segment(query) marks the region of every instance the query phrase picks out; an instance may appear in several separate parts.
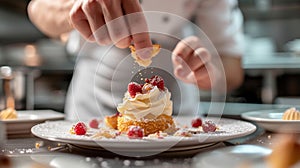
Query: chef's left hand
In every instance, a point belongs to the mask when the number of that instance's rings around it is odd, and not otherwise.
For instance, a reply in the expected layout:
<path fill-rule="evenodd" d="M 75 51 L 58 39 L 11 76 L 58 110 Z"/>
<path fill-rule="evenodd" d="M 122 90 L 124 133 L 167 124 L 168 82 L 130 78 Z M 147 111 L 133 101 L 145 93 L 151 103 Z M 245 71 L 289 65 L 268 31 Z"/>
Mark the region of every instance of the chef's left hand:
<path fill-rule="evenodd" d="M 216 81 L 218 72 L 217 68 L 212 64 L 211 55 L 209 51 L 201 45 L 201 42 L 199 38 L 194 36 L 192 36 L 184 39 L 179 42 L 176 46 L 173 52 L 172 56 L 172 60 L 174 67 L 174 72 L 175 76 L 184 82 L 196 84 L 200 89 L 208 90 L 211 89 Z"/>

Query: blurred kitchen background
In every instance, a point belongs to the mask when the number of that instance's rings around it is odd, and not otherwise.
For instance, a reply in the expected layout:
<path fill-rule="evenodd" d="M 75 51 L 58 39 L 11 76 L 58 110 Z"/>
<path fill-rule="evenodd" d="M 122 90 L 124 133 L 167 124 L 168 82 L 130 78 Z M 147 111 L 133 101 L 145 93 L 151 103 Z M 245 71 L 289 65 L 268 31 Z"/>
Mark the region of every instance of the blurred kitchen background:
<path fill-rule="evenodd" d="M 239 4 L 244 16 L 244 31 L 246 35 L 246 52 L 243 62 L 243 66 L 246 72 L 244 84 L 236 91 L 228 96 L 227 101 L 232 102 L 259 103 L 290 103 L 288 104 L 300 103 L 300 12 L 300 0 L 239 0 Z M 72 76 L 74 62 L 65 50 L 64 42 L 48 38 L 37 30 L 30 22 L 27 16 L 26 9 L 29 0 L 0 0 L 0 65 L 8 65 L 12 67 L 14 74 L 14 93 L 16 100 L 16 109 L 53 109 L 59 111 L 63 111 L 65 98 L 68 86 Z"/>

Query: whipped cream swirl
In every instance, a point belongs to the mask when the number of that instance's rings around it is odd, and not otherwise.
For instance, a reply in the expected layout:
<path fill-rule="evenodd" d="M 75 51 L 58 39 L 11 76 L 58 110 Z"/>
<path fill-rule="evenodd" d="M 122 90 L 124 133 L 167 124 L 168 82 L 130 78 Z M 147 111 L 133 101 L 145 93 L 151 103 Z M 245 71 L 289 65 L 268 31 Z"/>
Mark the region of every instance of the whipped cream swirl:
<path fill-rule="evenodd" d="M 170 100 L 171 94 L 166 87 L 163 91 L 156 87 L 158 86 L 154 86 L 148 93 L 144 94 L 138 93 L 133 99 L 128 92 L 128 90 L 125 94 L 125 97 L 123 98 L 123 102 L 118 105 L 117 110 L 124 116 L 129 119 L 135 120 L 146 119 L 154 119 L 163 114 L 170 116 L 172 115 L 172 101 Z"/>

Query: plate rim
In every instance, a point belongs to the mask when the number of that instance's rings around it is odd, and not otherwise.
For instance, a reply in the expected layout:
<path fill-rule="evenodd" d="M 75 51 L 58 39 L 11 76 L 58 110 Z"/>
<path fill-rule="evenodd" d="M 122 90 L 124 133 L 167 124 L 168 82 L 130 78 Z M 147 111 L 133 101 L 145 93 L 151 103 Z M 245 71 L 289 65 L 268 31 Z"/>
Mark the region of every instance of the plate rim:
<path fill-rule="evenodd" d="M 261 122 L 270 123 L 281 123 L 285 124 L 300 123 L 300 120 L 289 120 L 275 119 L 271 119 L 259 117 L 254 117 L 250 115 L 252 114 L 265 112 L 263 113 L 283 113 L 281 114 L 285 113 L 283 111 L 287 110 L 287 108 L 274 108 L 276 109 L 259 110 L 249 111 L 241 114 L 241 117 L 249 121 Z"/>
<path fill-rule="evenodd" d="M 164 142 L 164 143 L 168 142 L 169 143 L 175 143 L 171 147 L 185 146 L 189 146 L 186 144 L 193 145 L 205 144 L 209 143 L 220 142 L 249 135 L 256 131 L 257 127 L 252 123 L 245 121 L 240 120 L 223 118 L 211 117 L 212 118 L 216 118 L 222 120 L 232 120 L 244 123 L 245 124 L 249 124 L 249 130 L 242 132 L 240 132 L 230 136 L 223 136 L 220 140 L 220 138 L 216 140 L 210 139 L 209 141 L 201 142 L 198 139 L 198 137 L 190 138 L 189 139 L 182 137 L 178 139 L 170 140 Z M 39 129 L 40 125 L 49 123 L 50 121 L 49 122 L 38 124 L 32 127 L 31 129 L 31 133 L 35 136 L 44 139 L 52 141 L 57 141 L 65 143 L 74 144 L 84 145 L 87 146 L 91 146 L 91 144 L 99 146 L 99 142 L 100 144 L 102 143 L 101 147 L 106 148 L 111 148 L 111 147 L 104 144 L 106 146 L 103 146 L 103 143 L 113 143 L 117 144 L 124 143 L 124 140 L 119 140 L 113 141 L 110 139 L 105 139 L 101 141 L 96 141 L 89 139 L 81 139 L 63 138 L 59 137 L 51 136 L 48 134 L 42 134 L 35 132 L 35 129 Z M 131 141 L 132 144 L 137 142 L 141 143 L 137 145 L 145 144 L 145 141 L 141 141 L 140 140 L 136 141 Z M 51 121 L 54 122 L 65 122 L 72 123 L 74 122 L 70 121 L 63 120 L 61 121 Z M 157 143 L 153 143 L 152 145 L 146 147 L 148 148 L 158 146 Z M 153 139 L 153 141 L 161 142 L 161 140 L 159 139 Z M 145 145 L 144 148 L 145 150 Z M 119 148 L 121 147 L 116 147 Z"/>
<path fill-rule="evenodd" d="M 205 158 L 206 157 L 210 157 L 216 154 L 226 154 L 228 150 L 232 151 L 232 149 L 243 147 L 247 147 L 250 148 L 254 147 L 259 149 L 261 150 L 260 156 L 255 159 L 262 159 L 261 155 L 262 156 L 265 157 L 271 154 L 272 150 L 272 149 L 266 146 L 259 145 L 255 144 L 240 144 L 242 145 L 233 146 L 229 146 L 221 148 L 219 148 L 206 152 L 197 154 L 194 158 L 192 162 L 192 167 L 199 167 L 203 166 L 203 161 Z M 204 167 L 214 167 L 217 165 L 204 165 Z M 236 157 L 244 157 L 243 154 L 236 154 Z M 258 164 L 256 163 L 255 163 L 254 166 Z M 248 160 L 251 161 L 251 159 Z M 264 149 L 264 152 L 261 151 L 263 151 Z M 233 154 L 232 152 L 231 154 Z M 237 161 L 239 161 L 238 159 Z"/>
<path fill-rule="evenodd" d="M 21 113 L 23 114 L 28 113 L 32 113 L 28 115 L 38 115 L 35 113 L 41 112 L 46 113 L 44 112 L 52 113 L 50 114 L 55 116 L 47 117 L 42 117 L 34 119 L 17 119 L 1 120 L 0 121 L 1 122 L 5 124 L 13 124 L 26 123 L 37 122 L 49 120 L 53 120 L 64 119 L 65 117 L 64 113 L 61 113 L 57 111 L 49 109 L 50 110 L 43 109 L 45 110 L 23 110 L 17 111 L 17 113 Z M 33 113 L 35 114 L 32 114 Z"/>

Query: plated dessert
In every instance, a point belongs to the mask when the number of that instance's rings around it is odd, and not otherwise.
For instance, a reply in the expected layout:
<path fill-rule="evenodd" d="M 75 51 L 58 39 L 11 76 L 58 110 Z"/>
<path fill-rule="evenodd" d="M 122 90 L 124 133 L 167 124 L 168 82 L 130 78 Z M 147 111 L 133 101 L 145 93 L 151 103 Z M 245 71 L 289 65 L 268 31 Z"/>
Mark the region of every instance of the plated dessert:
<path fill-rule="evenodd" d="M 171 94 L 168 90 L 164 85 L 164 80 L 159 76 L 153 76 L 152 78 L 146 79 L 144 84 L 141 84 L 134 82 L 129 83 L 127 92 L 126 92 L 122 103 L 118 105 L 117 109 L 120 114 L 117 119 L 117 129 L 121 132 L 125 132 L 129 130 L 131 126 L 139 127 L 144 130 L 144 134 L 147 135 L 155 133 L 160 131 L 164 131 L 168 129 L 171 131 L 175 129 L 175 128 L 172 116 L 172 107 Z"/>
<path fill-rule="evenodd" d="M 13 108 L 8 108 L 6 109 L 1 111 L 0 114 L 0 120 L 4 120 L 15 119 L 18 117 L 16 110 Z"/>
<path fill-rule="evenodd" d="M 266 159 L 267 164 L 272 168 L 289 168 L 294 166 L 297 167 L 300 165 L 295 166 L 300 160 L 300 145 L 296 136 L 291 134 L 285 134 L 287 135 L 282 135 L 278 136 L 275 140 L 276 140 L 272 147 L 272 152 Z"/>
<path fill-rule="evenodd" d="M 70 133 L 78 135 L 84 135 L 89 134 L 88 136 L 95 138 L 115 138 L 118 136 L 126 136 L 131 139 L 142 139 L 143 137 L 158 138 L 162 138 L 168 136 L 175 136 L 190 137 L 194 134 L 213 132 L 217 131 L 218 127 L 211 121 L 202 122 L 202 118 L 196 118 L 190 121 L 191 122 L 190 126 L 183 126 L 175 123 L 172 116 L 172 107 L 171 94 L 165 86 L 162 77 L 158 76 L 153 76 L 153 77 L 145 79 L 144 83 L 129 82 L 128 87 L 123 99 L 123 102 L 118 105 L 116 114 L 110 116 L 106 116 L 104 120 L 104 124 L 101 125 L 99 120 L 94 119 L 90 121 L 88 125 L 82 122 L 78 123 L 72 127 Z M 98 130 L 93 133 L 87 133 L 89 128 Z"/>
<path fill-rule="evenodd" d="M 300 120 L 300 112 L 294 107 L 287 109 L 283 114 L 283 115 L 282 119 L 285 120 Z"/>

